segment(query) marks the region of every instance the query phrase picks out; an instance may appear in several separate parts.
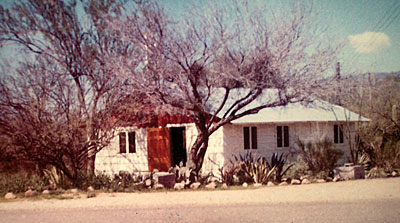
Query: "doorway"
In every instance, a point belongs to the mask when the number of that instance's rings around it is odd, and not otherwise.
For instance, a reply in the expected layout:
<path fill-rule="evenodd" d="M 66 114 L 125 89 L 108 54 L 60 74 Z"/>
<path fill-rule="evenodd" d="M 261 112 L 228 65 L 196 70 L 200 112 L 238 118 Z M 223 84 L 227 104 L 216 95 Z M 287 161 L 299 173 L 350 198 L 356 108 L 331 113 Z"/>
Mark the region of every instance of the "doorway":
<path fill-rule="evenodd" d="M 171 127 L 170 130 L 170 137 L 171 159 L 171 163 L 172 167 L 176 166 L 176 165 L 180 166 L 179 165 L 182 160 L 184 166 L 186 166 L 187 159 L 186 144 L 186 140 L 185 127 Z"/>

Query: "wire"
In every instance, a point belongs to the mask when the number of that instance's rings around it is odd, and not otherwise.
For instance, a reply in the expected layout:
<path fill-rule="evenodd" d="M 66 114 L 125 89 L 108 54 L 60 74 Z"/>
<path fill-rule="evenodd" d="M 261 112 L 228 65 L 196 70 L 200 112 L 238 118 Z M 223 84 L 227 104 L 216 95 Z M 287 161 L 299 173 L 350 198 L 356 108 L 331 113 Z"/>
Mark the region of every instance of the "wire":
<path fill-rule="evenodd" d="M 384 15 L 374 27 L 373 30 L 376 30 L 377 33 L 387 29 L 400 15 L 400 2 L 398 1 L 394 1 L 393 5 L 387 11 Z M 361 55 L 362 54 L 357 54 L 354 52 L 352 57 L 349 62 L 349 64 L 353 64 L 354 61 L 358 60 Z M 373 35 L 371 41 L 368 41 L 364 44 L 372 44 L 377 41 L 378 35 Z"/>

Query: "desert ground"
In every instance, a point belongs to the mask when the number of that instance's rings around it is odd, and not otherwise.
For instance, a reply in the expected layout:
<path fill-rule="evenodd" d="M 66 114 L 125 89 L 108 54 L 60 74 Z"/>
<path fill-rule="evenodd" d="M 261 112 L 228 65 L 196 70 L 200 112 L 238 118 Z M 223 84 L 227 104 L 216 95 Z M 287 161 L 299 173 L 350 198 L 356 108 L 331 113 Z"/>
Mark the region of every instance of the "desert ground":
<path fill-rule="evenodd" d="M 332 183 L 268 187 L 239 189 L 234 190 L 196 191 L 169 191 L 146 193 L 100 193 L 94 198 L 85 198 L 65 200 L 52 199 L 34 200 L 20 200 L 0 203 L 0 222 L 123 222 L 127 220 L 134 222 L 225 222 L 316 222 L 400 222 L 400 178 L 357 180 Z"/>

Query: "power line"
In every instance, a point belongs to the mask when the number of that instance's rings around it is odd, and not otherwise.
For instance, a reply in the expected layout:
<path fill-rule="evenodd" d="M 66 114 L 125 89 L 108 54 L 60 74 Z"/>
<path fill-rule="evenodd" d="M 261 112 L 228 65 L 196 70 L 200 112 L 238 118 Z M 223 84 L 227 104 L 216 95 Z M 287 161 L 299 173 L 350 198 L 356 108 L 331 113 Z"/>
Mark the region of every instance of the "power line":
<path fill-rule="evenodd" d="M 376 30 L 376 33 L 381 32 L 389 27 L 400 15 L 400 3 L 399 1 L 395 1 L 392 6 L 387 11 L 384 15 L 374 27 L 373 30 Z M 353 55 L 351 59 L 350 60 L 349 64 L 351 64 L 355 61 L 358 60 L 361 55 L 359 54 L 353 53 Z M 364 44 L 372 44 L 377 40 L 378 36 L 379 35 L 373 35 L 371 41 L 368 41 Z M 397 8 L 396 6 L 397 3 Z"/>

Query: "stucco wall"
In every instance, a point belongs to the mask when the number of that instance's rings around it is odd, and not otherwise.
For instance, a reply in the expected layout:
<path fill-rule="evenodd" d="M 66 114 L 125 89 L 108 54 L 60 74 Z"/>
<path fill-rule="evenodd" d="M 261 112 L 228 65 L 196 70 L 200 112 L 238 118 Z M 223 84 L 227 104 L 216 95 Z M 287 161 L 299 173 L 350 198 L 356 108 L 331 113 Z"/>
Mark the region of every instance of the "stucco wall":
<path fill-rule="evenodd" d="M 110 175 L 117 174 L 121 171 L 136 172 L 144 172 L 148 171 L 147 148 L 147 144 L 146 129 L 128 128 L 122 128 L 116 131 L 116 136 L 111 140 L 110 145 L 101 150 L 96 156 L 95 167 L 96 171 L 100 171 Z M 118 133 L 122 131 L 135 131 L 135 135 L 136 153 L 119 153 L 119 140 Z"/>

